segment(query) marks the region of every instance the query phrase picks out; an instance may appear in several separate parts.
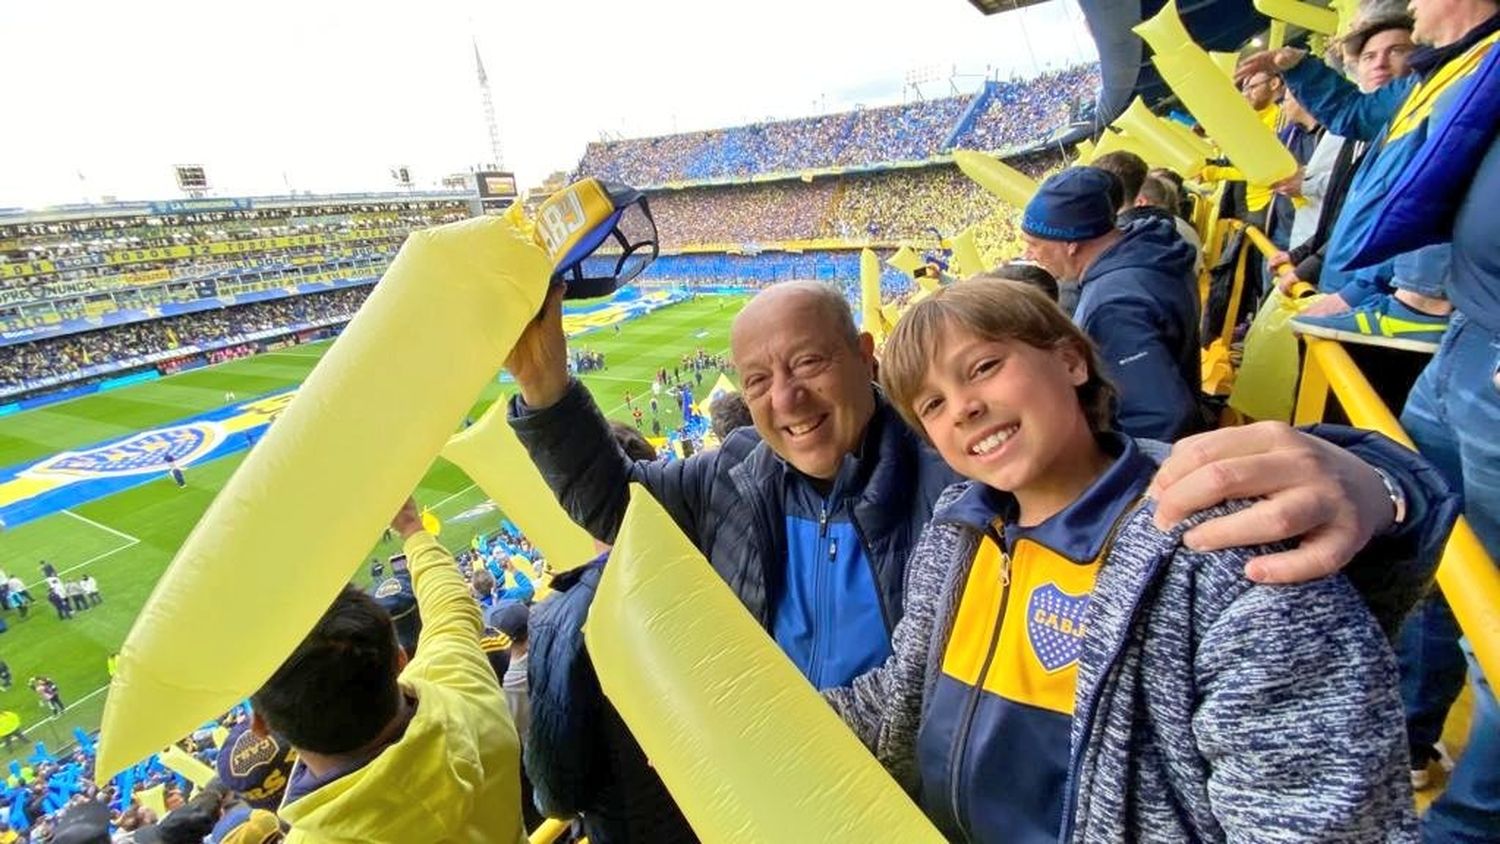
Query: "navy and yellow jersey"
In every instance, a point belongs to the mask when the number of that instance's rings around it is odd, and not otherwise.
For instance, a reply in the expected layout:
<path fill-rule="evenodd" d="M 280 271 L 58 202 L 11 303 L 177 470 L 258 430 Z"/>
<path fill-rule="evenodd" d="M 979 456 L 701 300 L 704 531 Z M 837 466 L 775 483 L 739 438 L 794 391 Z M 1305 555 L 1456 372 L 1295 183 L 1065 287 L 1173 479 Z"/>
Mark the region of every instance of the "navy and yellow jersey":
<path fill-rule="evenodd" d="M 916 741 L 923 808 L 951 839 L 1026 844 L 1058 841 L 1068 783 L 1070 740 L 1080 650 L 1086 634 L 1089 598 L 1116 527 L 1142 495 L 1156 466 L 1130 440 L 1111 440 L 1120 457 L 1075 502 L 1038 526 L 1019 527 L 1010 497 L 976 485 L 972 495 L 956 504 L 951 514 L 984 533 L 958 601 L 957 615 L 942 651 L 942 666 Z"/>

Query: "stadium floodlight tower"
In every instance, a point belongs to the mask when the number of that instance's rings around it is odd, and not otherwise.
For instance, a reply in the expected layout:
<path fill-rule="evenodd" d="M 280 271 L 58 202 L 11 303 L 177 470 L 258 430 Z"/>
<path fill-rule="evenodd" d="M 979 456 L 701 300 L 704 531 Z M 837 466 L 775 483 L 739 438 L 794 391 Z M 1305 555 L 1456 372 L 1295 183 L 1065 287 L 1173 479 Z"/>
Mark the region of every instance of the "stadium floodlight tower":
<path fill-rule="evenodd" d="M 477 38 L 471 38 L 473 47 L 484 118 L 488 134 L 491 159 L 488 164 L 489 169 L 504 169 L 504 157 L 491 88 L 477 43 Z"/>

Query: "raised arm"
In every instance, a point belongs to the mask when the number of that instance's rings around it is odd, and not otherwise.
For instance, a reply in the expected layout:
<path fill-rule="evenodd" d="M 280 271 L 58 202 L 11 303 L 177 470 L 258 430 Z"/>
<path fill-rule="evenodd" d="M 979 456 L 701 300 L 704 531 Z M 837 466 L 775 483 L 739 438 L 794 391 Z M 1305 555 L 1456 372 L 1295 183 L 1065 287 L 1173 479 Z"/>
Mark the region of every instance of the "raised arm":
<path fill-rule="evenodd" d="M 649 489 L 690 537 L 698 537 L 698 515 L 706 506 L 707 488 L 718 452 L 709 452 L 681 461 L 631 461 L 613 440 L 607 419 L 583 385 L 569 375 L 561 312 L 563 287 L 554 287 L 536 321 L 522 334 L 507 364 L 520 389 L 520 395 L 512 399 L 509 422 L 567 514 L 598 540 L 612 544 L 628 502 L 628 484 L 637 482 Z"/>

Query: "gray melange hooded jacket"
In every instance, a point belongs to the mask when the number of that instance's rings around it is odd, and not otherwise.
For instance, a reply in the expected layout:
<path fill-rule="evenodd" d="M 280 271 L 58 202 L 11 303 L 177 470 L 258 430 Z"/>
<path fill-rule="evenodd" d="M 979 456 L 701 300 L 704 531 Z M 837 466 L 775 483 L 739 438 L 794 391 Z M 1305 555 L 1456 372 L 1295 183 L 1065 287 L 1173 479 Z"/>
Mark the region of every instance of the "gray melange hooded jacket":
<path fill-rule="evenodd" d="M 1197 554 L 1179 543 L 1187 527 L 1235 508 L 1214 508 L 1168 534 L 1156 530 L 1149 501 L 1126 516 L 1098 578 L 1085 615 L 1088 630 L 1079 659 L 1069 772 L 1060 842 L 1402 842 L 1418 840 L 1395 661 L 1384 633 L 1359 595 L 1343 575 L 1294 586 L 1257 586 L 1243 576 L 1252 549 Z M 945 491 L 907 566 L 906 613 L 894 632 L 893 655 L 885 665 L 824 696 L 904 787 L 918 794 L 916 742 L 981 533 L 973 525 L 952 519 L 951 508 L 970 485 L 962 482 Z M 1165 455 L 1158 443 L 1138 443 L 1158 461 Z M 1431 515 L 1453 521 L 1453 507 L 1439 507 Z"/>

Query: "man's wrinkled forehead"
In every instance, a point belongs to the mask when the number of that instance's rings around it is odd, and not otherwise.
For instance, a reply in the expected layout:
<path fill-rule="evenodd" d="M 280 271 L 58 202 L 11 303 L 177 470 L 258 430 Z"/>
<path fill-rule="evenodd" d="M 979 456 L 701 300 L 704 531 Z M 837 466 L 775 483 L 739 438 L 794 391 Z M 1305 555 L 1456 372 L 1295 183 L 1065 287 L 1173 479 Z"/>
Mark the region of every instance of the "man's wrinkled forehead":
<path fill-rule="evenodd" d="M 736 319 L 731 330 L 731 352 L 738 367 L 791 356 L 804 351 L 828 351 L 839 345 L 842 339 L 835 315 L 830 313 L 823 302 L 812 297 L 790 295 L 762 302 L 752 302 Z"/>

